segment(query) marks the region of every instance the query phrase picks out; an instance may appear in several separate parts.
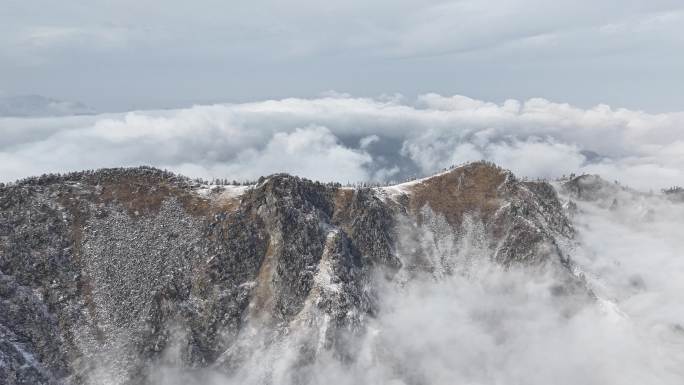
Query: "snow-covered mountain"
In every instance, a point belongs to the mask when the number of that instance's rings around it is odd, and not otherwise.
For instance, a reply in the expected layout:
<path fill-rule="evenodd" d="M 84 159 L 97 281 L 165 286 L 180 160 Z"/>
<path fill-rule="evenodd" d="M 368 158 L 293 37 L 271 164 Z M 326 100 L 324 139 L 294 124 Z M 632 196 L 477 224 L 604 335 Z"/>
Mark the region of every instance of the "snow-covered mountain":
<path fill-rule="evenodd" d="M 345 384 L 548 383 L 557 374 L 567 372 L 567 380 L 601 383 L 610 373 L 616 379 L 670 380 L 681 356 L 657 357 L 667 369 L 633 373 L 637 365 L 615 373 L 615 362 L 604 358 L 614 352 L 618 363 L 642 362 L 643 354 L 622 357 L 625 344 L 640 342 L 625 324 L 630 315 L 620 309 L 620 301 L 631 298 L 618 283 L 606 280 L 590 246 L 595 244 L 585 218 L 640 203 L 642 219 L 659 214 L 660 205 L 650 213 L 648 204 L 677 204 L 665 198 L 644 196 L 594 177 L 583 176 L 559 182 L 525 181 L 494 165 L 480 162 L 457 167 L 427 178 L 388 187 L 354 188 L 315 182 L 284 174 L 265 177 L 250 186 L 208 185 L 153 168 L 109 169 L 31 178 L 0 188 L 0 380 L 4 384 Z M 681 325 L 669 320 L 660 336 L 675 344 L 682 342 Z M 626 275 L 636 293 L 654 277 Z"/>

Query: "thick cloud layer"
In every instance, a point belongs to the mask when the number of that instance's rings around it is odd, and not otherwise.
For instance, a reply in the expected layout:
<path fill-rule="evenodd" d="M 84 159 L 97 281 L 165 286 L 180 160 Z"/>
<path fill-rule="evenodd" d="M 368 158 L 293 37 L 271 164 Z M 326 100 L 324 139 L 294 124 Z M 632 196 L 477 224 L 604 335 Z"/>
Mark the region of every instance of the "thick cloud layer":
<path fill-rule="evenodd" d="M 547 178 L 573 173 L 594 173 L 646 190 L 684 184 L 684 112 L 653 114 L 599 105 L 588 110 L 535 98 L 525 101 L 508 100 L 500 105 L 461 96 L 422 95 L 414 101 L 405 101 L 399 96 L 356 98 L 342 94 L 332 94 L 321 98 L 272 100 L 253 103 L 198 106 L 181 110 L 143 111 L 118 114 L 53 118 L 0 118 L 0 180 L 7 181 L 36 174 L 93 168 L 147 164 L 176 171 L 194 177 L 217 177 L 242 180 L 277 172 L 287 172 L 323 181 L 399 181 L 408 177 L 432 173 L 450 165 L 480 159 L 492 160 L 522 176 Z"/>

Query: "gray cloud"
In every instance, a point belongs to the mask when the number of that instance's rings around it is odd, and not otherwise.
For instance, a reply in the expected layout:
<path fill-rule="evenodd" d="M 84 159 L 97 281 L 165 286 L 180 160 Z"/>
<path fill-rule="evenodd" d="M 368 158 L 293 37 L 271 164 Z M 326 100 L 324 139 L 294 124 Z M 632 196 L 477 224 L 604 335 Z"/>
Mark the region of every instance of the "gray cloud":
<path fill-rule="evenodd" d="M 356 95 L 375 95 L 385 92 L 399 92 L 412 97 L 427 91 L 458 92 L 498 101 L 511 97 L 522 99 L 539 96 L 586 106 L 601 102 L 660 111 L 678 108 L 683 95 L 681 88 L 670 86 L 682 80 L 680 69 L 684 63 L 682 32 L 684 9 L 680 0 L 603 0 L 597 1 L 487 0 L 443 1 L 399 0 L 325 2 L 299 0 L 286 3 L 270 0 L 229 3 L 213 0 L 189 3 L 177 1 L 101 1 L 56 3 L 42 0 L 7 1 L 0 17 L 0 85 L 10 94 L 41 94 L 71 100 L 79 100 L 101 111 L 182 106 L 205 101 L 254 100 L 295 95 L 312 97 L 327 89 L 345 90 Z"/>
<path fill-rule="evenodd" d="M 0 174 L 5 181 L 35 174 L 102 167 L 147 164 L 205 178 L 251 179 L 275 172 L 288 172 L 323 181 L 400 180 L 411 176 L 428 174 L 453 164 L 482 159 L 492 160 L 525 177 L 553 177 L 573 173 L 597 173 L 644 190 L 684 184 L 684 139 L 681 134 L 684 112 L 654 114 L 600 105 L 587 109 L 540 99 L 523 101 L 509 100 L 499 104 L 458 96 L 445 97 L 435 94 L 424 94 L 411 104 L 399 97 L 361 98 L 339 95 L 310 99 L 293 98 L 250 103 L 197 106 L 186 109 L 54 118 L 0 118 L 4 134 L 0 139 Z"/>

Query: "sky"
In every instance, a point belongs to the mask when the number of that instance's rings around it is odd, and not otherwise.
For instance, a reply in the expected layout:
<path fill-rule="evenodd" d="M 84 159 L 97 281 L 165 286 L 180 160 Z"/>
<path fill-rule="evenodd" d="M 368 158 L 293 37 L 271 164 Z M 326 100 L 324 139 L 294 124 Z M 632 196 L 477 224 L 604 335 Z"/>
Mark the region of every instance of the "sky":
<path fill-rule="evenodd" d="M 457 94 L 499 103 L 511 98 L 522 100 L 538 97 L 587 108 L 601 103 L 655 113 L 682 110 L 684 92 L 684 4 L 679 0 L 471 0 L 445 1 L 421 0 L 331 1 L 295 0 L 291 1 L 257 0 L 246 2 L 209 0 L 195 1 L 71 0 L 58 2 L 43 0 L 3 0 L 0 13 L 0 93 L 6 95 L 37 95 L 84 104 L 100 112 L 188 107 L 194 104 L 258 101 L 290 97 L 313 98 L 331 90 L 368 98 L 399 93 L 410 99 L 426 93 Z"/>

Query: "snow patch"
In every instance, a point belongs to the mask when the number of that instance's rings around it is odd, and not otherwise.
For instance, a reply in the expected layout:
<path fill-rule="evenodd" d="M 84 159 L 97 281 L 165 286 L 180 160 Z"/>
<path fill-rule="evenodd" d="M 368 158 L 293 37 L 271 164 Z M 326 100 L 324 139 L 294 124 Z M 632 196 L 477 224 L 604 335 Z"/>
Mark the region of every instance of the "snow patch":
<path fill-rule="evenodd" d="M 396 202 L 399 197 L 407 195 L 410 195 L 412 187 L 423 183 L 430 180 L 430 179 L 445 175 L 461 167 L 452 168 L 442 171 L 442 172 L 425 177 L 390 186 L 380 187 L 374 188 L 379 198 L 384 201 L 391 200 Z"/>
<path fill-rule="evenodd" d="M 223 185 L 225 186 L 205 184 L 198 187 L 193 190 L 198 195 L 204 198 L 210 198 L 214 197 L 220 200 L 229 200 L 237 198 L 242 195 L 250 189 L 254 187 L 254 185 Z"/>
<path fill-rule="evenodd" d="M 239 186 L 229 185 L 231 186 L 224 186 L 224 190 L 220 193 L 220 198 L 225 199 L 232 199 L 237 198 L 246 193 L 250 189 L 255 186 L 251 185 Z"/>
<path fill-rule="evenodd" d="M 327 234 L 326 247 L 324 253 L 319 263 L 318 270 L 314 277 L 315 284 L 323 290 L 329 290 L 335 292 L 340 292 L 341 290 L 340 285 L 332 282 L 332 277 L 333 273 L 331 263 L 330 265 L 329 248 L 340 230 L 336 229 L 331 231 Z"/>

